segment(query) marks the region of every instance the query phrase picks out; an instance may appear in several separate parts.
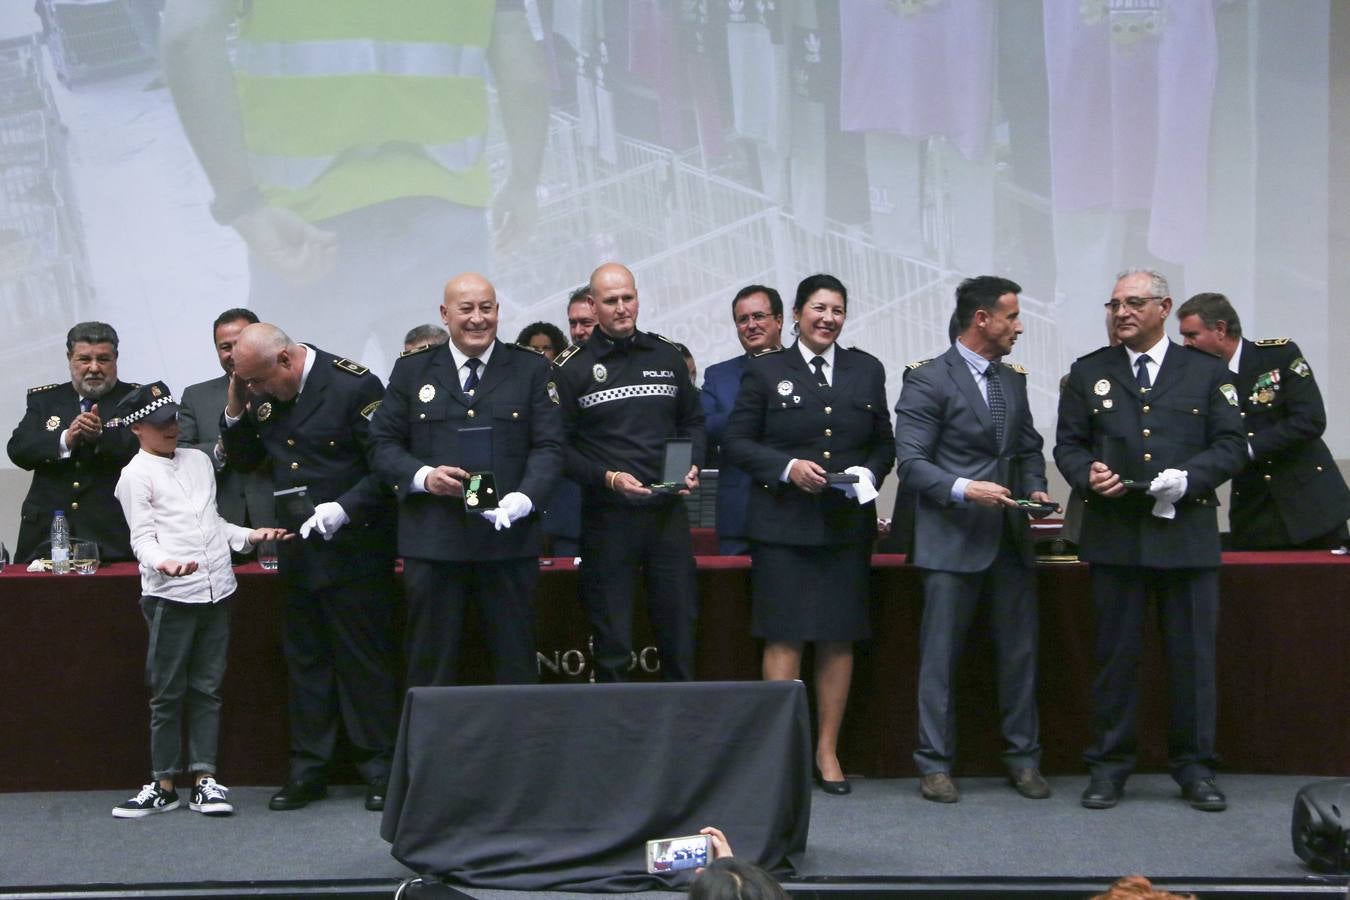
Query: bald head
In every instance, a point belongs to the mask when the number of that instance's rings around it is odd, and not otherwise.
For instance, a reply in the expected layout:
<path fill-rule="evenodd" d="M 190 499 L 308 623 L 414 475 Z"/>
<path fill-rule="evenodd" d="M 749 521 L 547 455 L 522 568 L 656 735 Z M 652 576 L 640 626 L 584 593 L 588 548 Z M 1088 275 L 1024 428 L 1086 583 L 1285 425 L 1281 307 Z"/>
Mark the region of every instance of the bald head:
<path fill-rule="evenodd" d="M 243 381 L 253 395 L 268 395 L 284 401 L 294 398 L 299 391 L 307 349 L 296 343 L 281 329 L 269 323 L 254 323 L 239 331 L 233 351 L 235 376 Z"/>
<path fill-rule="evenodd" d="M 590 298 L 598 328 L 612 338 L 626 338 L 636 330 L 639 302 L 633 274 L 627 267 L 616 263 L 605 263 L 592 272 L 590 283 Z"/>
<path fill-rule="evenodd" d="M 499 309 L 492 284 L 484 277 L 476 273 L 466 272 L 455 276 L 446 283 L 440 309 L 442 320 L 449 331 L 451 343 L 468 357 L 478 357 L 496 340 Z"/>

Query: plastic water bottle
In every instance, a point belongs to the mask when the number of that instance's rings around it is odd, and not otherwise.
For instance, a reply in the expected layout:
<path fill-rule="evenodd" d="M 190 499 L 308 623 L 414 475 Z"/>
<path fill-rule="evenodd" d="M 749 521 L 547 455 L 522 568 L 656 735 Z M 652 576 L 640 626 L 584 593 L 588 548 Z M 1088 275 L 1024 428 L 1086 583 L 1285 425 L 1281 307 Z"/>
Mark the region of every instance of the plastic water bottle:
<path fill-rule="evenodd" d="M 70 559 L 70 539 L 68 523 L 62 510 L 57 510 L 54 514 L 51 530 L 51 545 L 52 573 L 60 575 L 69 574 L 71 568 Z"/>

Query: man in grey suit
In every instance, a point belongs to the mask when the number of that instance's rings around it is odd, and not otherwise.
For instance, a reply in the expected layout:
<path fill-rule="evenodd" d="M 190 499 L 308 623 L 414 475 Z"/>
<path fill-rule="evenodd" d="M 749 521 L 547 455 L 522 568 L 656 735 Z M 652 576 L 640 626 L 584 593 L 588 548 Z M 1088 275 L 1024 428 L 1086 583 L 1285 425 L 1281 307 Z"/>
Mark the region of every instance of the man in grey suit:
<path fill-rule="evenodd" d="M 923 798 L 939 802 L 958 802 L 959 792 L 949 776 L 955 755 L 954 677 L 969 628 L 981 605 L 987 603 L 996 649 L 1002 730 L 1008 746 L 1002 756 L 1014 787 L 1024 797 L 1043 800 L 1051 791 L 1039 772 L 1040 751 L 1035 691 L 1038 628 L 1031 535 L 1026 515 L 1017 500 L 1049 503 L 1041 438 L 1035 428 L 1027 396 L 1025 369 L 1002 362 L 1021 332 L 1017 283 L 990 275 L 964 280 L 956 290 L 957 341 L 936 360 L 911 365 L 896 410 L 896 443 L 901 487 L 915 496 L 912 562 L 923 571 L 924 596 L 918 699 L 920 743 L 915 755 Z"/>
<path fill-rule="evenodd" d="M 179 446 L 199 449 L 211 457 L 216 469 L 218 510 L 227 521 L 252 527 L 276 525 L 272 480 L 267 471 L 240 471 L 229 466 L 220 439 L 220 417 L 226 406 L 234 369 L 233 350 L 238 333 L 249 324 L 258 322 L 258 317 L 250 309 L 234 308 L 221 313 L 213 323 L 213 340 L 220 364 L 225 374 L 216 378 L 186 387 L 179 402 Z M 245 389 L 244 384 L 236 386 L 242 398 Z"/>

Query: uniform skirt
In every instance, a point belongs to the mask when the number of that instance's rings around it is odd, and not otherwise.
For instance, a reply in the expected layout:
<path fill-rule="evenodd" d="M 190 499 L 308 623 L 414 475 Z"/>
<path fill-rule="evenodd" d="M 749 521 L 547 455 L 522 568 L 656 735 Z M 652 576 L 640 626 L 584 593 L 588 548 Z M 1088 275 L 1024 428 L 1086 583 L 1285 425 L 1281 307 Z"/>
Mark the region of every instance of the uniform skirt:
<path fill-rule="evenodd" d="M 870 638 L 868 608 L 871 553 L 871 543 L 807 546 L 766 543 L 751 541 L 753 616 L 753 635 L 771 641 L 855 641 Z"/>

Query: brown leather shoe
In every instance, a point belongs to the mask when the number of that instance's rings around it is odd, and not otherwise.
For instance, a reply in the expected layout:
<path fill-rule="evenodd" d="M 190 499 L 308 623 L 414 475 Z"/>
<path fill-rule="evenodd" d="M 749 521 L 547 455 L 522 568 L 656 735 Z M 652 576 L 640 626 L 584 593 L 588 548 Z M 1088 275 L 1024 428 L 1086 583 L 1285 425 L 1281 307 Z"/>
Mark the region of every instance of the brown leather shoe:
<path fill-rule="evenodd" d="M 1036 800 L 1050 798 L 1051 790 L 1048 784 L 1036 768 L 1021 768 L 1013 771 L 1010 775 L 1010 781 L 1017 792 L 1023 797 Z"/>
<path fill-rule="evenodd" d="M 959 801 L 959 792 L 956 786 L 948 774 L 944 772 L 937 772 L 922 776 L 920 780 L 920 792 L 924 799 L 941 803 L 955 803 Z"/>

